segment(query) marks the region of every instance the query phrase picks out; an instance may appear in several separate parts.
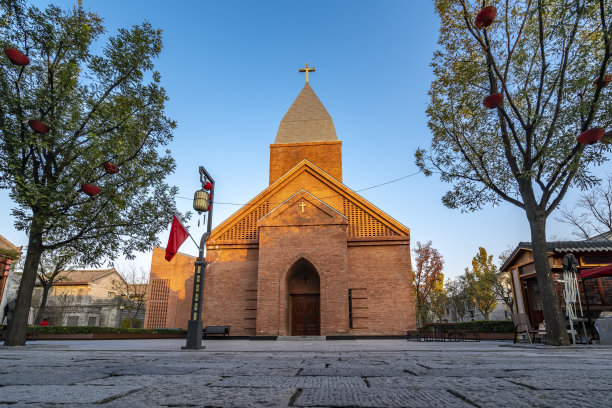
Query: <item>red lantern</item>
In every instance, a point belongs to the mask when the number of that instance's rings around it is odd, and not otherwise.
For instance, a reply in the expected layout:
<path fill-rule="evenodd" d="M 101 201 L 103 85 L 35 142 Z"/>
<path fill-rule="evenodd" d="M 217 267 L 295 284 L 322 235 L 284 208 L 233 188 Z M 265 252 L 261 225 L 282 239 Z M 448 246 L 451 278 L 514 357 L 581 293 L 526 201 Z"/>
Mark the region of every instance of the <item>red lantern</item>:
<path fill-rule="evenodd" d="M 207 181 L 204 185 L 204 189 L 207 190 L 211 190 L 213 186 L 212 187 L 212 183 L 208 182 Z"/>
<path fill-rule="evenodd" d="M 106 162 L 105 164 L 104 162 L 104 167 L 107 173 L 112 174 L 116 174 L 119 170 L 119 166 L 111 162 Z"/>
<path fill-rule="evenodd" d="M 48 125 L 41 121 L 35 120 L 30 120 L 29 119 L 28 124 L 34 132 L 41 134 L 45 134 L 49 132 L 50 131 L 50 127 Z"/>
<path fill-rule="evenodd" d="M 479 29 L 486 28 L 492 24 L 497 14 L 497 10 L 495 6 L 488 6 L 482 8 L 475 19 L 474 26 Z"/>
<path fill-rule="evenodd" d="M 600 82 L 602 83 L 602 87 L 607 87 L 610 82 L 612 82 L 612 74 L 607 74 L 605 75 L 604 75 L 602 80 L 601 81 L 597 78 L 594 82 L 593 86 L 598 86 Z"/>
<path fill-rule="evenodd" d="M 503 94 L 501 93 L 493 93 L 486 97 L 483 101 L 483 105 L 488 109 L 493 109 L 498 107 L 503 101 Z"/>
<path fill-rule="evenodd" d="M 600 140 L 604 136 L 605 128 L 600 127 L 596 127 L 588 130 L 582 133 L 577 139 L 579 143 L 586 144 L 593 144 Z"/>
<path fill-rule="evenodd" d="M 90 183 L 86 183 L 81 186 L 81 190 L 85 193 L 90 196 L 94 196 L 98 194 L 100 192 L 100 188 L 94 184 Z"/>
<path fill-rule="evenodd" d="M 18 50 L 17 49 L 6 47 L 8 48 L 4 48 L 4 52 L 5 54 L 13 64 L 20 66 L 26 66 L 30 64 L 30 61 L 28 57 Z"/>
<path fill-rule="evenodd" d="M 211 207 L 211 203 L 209 203 L 207 210 L 208 211 L 210 211 Z"/>

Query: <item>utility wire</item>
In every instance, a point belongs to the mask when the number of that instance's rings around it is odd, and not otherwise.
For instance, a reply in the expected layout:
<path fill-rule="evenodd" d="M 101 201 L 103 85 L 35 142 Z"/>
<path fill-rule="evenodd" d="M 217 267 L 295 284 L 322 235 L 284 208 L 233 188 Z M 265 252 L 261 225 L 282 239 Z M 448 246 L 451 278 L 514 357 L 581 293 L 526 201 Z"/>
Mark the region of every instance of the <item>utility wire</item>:
<path fill-rule="evenodd" d="M 416 175 L 420 173 L 420 171 L 389 181 L 375 185 L 357 190 L 353 190 L 356 192 L 360 192 L 372 189 L 393 183 L 397 182 Z M 215 204 L 230 205 L 239 205 L 241 206 L 248 205 L 248 203 L 241 203 L 223 202 L 211 201 Z M 320 199 L 332 198 L 333 197 L 340 196 L 339 194 L 335 194 L 330 196 L 322 197 Z M 177 198 L 188 200 L 193 200 L 187 197 L 177 196 Z M 269 203 L 272 204 L 281 204 L 281 202 L 277 203 Z"/>

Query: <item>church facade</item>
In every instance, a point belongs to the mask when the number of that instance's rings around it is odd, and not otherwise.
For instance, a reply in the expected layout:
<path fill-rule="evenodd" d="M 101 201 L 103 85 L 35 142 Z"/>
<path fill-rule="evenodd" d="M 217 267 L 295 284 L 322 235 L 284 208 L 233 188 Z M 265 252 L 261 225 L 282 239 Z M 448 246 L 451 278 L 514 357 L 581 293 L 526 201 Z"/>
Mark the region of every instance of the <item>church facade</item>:
<path fill-rule="evenodd" d="M 207 264 L 204 286 L 203 325 L 231 325 L 231 334 L 248 336 L 331 335 L 400 335 L 416 326 L 409 230 L 342 183 L 342 142 L 338 140 L 332 118 L 307 82 L 281 121 L 274 145 L 270 145 L 269 186 L 213 230 L 206 244 Z M 148 302 L 145 320 L 146 327 L 186 327 L 191 303 L 194 258 L 179 253 L 171 262 L 164 261 L 164 249 L 154 248 Z"/>

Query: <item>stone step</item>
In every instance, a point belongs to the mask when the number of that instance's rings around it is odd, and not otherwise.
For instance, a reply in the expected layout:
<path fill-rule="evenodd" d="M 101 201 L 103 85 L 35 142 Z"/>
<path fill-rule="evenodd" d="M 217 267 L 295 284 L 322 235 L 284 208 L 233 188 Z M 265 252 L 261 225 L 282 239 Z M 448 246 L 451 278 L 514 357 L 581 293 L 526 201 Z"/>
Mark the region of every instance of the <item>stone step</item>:
<path fill-rule="evenodd" d="M 327 337 L 323 336 L 278 336 L 276 341 L 325 341 Z"/>

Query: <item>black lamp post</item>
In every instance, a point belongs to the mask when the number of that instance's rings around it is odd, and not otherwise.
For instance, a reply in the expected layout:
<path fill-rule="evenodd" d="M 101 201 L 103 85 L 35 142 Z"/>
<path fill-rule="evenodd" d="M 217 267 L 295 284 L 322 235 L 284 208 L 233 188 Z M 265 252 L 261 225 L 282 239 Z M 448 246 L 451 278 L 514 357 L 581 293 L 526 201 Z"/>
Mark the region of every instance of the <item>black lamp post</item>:
<path fill-rule="evenodd" d="M 195 210 L 200 214 L 203 212 L 208 212 L 207 230 L 202 236 L 199 247 L 199 255 L 195 265 L 193 289 L 192 306 L 190 310 L 190 319 L 188 322 L 188 327 L 186 345 L 183 349 L 197 349 L 204 348 L 202 345 L 202 322 L 201 318 L 204 281 L 206 264 L 204 257 L 205 244 L 211 232 L 212 222 L 212 203 L 211 196 L 214 190 L 214 181 L 210 175 L 203 166 L 199 166 L 199 170 L 202 189 L 195 192 L 193 205 Z M 210 194 L 205 191 L 210 190 Z"/>

